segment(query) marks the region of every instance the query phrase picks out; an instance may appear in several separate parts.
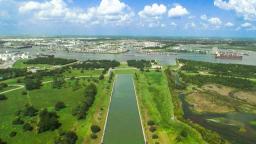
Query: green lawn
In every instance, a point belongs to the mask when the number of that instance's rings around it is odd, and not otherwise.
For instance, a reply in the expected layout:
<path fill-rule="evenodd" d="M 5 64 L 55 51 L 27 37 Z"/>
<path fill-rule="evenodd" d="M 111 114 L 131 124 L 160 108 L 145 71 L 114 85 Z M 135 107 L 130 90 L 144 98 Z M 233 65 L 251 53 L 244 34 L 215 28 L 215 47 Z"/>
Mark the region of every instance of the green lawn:
<path fill-rule="evenodd" d="M 75 76 L 73 77 L 80 76 L 86 76 L 84 75 L 89 76 L 95 77 L 93 76 L 99 76 L 102 72 L 104 70 L 99 69 L 93 70 L 86 70 L 72 69 L 74 70 L 64 72 L 64 76 L 67 77 L 71 77 Z"/>
<path fill-rule="evenodd" d="M 26 95 L 22 95 L 22 91 L 24 91 L 24 89 L 17 90 L 6 94 L 8 99 L 4 101 L 0 101 L 0 137 L 8 143 L 23 144 L 26 142 L 26 144 L 52 144 L 58 135 L 59 131 L 64 131 L 73 130 L 77 133 L 78 137 L 78 143 L 82 143 L 85 141 L 89 141 L 89 143 L 95 143 L 95 141 L 90 140 L 90 125 L 95 124 L 101 125 L 102 129 L 105 121 L 105 116 L 107 112 L 107 108 L 112 85 L 111 83 L 108 83 L 107 79 L 99 81 L 97 85 L 98 89 L 98 93 L 96 97 L 95 101 L 93 105 L 88 112 L 86 119 L 82 120 L 77 120 L 72 114 L 72 110 L 80 103 L 85 100 L 84 93 L 84 89 L 87 84 L 89 84 L 88 78 L 80 78 L 80 88 L 74 91 L 74 86 L 75 80 L 67 80 L 65 86 L 60 89 L 53 89 L 51 83 L 44 84 L 40 89 L 31 91 Z M 12 125 L 12 121 L 16 118 L 16 111 L 24 109 L 25 104 L 31 104 L 38 109 L 42 109 L 46 108 L 49 110 L 54 110 L 54 104 L 59 101 L 63 101 L 67 107 L 62 110 L 57 112 L 59 119 L 62 124 L 58 130 L 45 132 L 38 135 L 35 129 L 31 132 L 23 132 L 22 126 Z M 65 75 L 66 77 L 73 76 L 84 76 L 88 74 L 98 74 L 102 71 L 85 71 L 84 73 L 80 73 L 77 71 L 72 72 Z M 30 122 L 35 127 L 38 120 L 36 115 L 34 118 L 21 117 L 28 122 Z M 17 131 L 17 135 L 12 138 L 8 135 L 13 131 Z M 52 78 L 48 77 L 43 80 L 45 81 L 52 80 Z M 10 80 L 6 81 L 14 83 L 17 80 Z M 101 131 L 99 134 L 99 137 L 96 141 L 100 140 Z"/>
<path fill-rule="evenodd" d="M 165 143 L 182 143 L 186 144 L 197 143 L 206 143 L 202 139 L 200 134 L 196 131 L 187 125 L 177 120 L 173 117 L 173 109 L 172 98 L 168 87 L 168 83 L 165 74 L 162 72 L 156 72 L 153 71 L 149 72 L 137 72 L 136 87 L 140 102 L 140 108 L 142 112 L 144 122 L 144 126 L 147 137 L 149 143 L 152 144 L 156 142 Z M 159 136 L 159 140 L 154 140 L 151 138 L 152 134 L 149 130 L 149 126 L 146 124 L 148 120 L 152 120 L 156 122 L 158 128 L 157 133 Z M 185 131 L 187 137 L 180 137 L 182 131 Z"/>
<path fill-rule="evenodd" d="M 24 63 L 28 60 L 19 60 L 15 62 L 13 66 L 13 68 L 17 68 L 21 69 L 29 67 L 37 67 L 42 69 L 46 69 L 54 67 L 53 66 L 45 64 L 26 64 Z"/>

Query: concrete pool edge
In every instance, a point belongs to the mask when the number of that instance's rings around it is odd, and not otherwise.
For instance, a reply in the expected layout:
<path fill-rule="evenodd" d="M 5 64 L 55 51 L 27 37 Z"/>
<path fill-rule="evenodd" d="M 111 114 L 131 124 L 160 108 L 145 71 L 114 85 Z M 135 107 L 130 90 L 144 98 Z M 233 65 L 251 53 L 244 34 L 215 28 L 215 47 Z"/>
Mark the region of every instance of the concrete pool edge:
<path fill-rule="evenodd" d="M 136 87 L 134 80 L 134 76 L 133 74 L 129 74 L 132 76 L 132 81 L 134 92 L 136 103 L 137 110 L 139 115 L 140 123 L 140 128 L 142 131 L 143 138 L 144 142 L 144 144 L 147 144 L 147 141 L 145 133 L 144 128 L 143 122 L 141 114 L 140 107 L 137 94 Z M 109 113 L 112 101 L 113 94 L 116 83 L 116 80 L 118 75 L 123 75 L 121 74 L 117 74 L 115 77 L 114 81 L 112 85 L 112 89 L 109 103 L 107 114 L 105 120 L 105 122 L 103 132 L 101 139 L 101 144 L 105 143 L 104 142 L 104 139 L 107 125 L 108 123 Z"/>
<path fill-rule="evenodd" d="M 105 122 L 103 132 L 101 140 L 101 144 L 103 144 L 104 140 L 105 133 L 106 127 L 108 121 L 108 117 L 110 109 L 112 99 L 113 93 L 114 88 L 117 76 L 115 76 L 114 79 L 114 81 L 112 85 L 111 95 L 109 99 L 109 102 L 107 114 L 105 120 Z"/>
<path fill-rule="evenodd" d="M 134 90 L 137 104 L 137 107 L 139 114 L 140 119 L 141 127 L 143 133 L 144 143 L 147 144 L 147 141 L 144 129 L 143 122 L 141 114 L 139 102 L 136 89 L 134 81 L 134 77 L 132 78 Z"/>

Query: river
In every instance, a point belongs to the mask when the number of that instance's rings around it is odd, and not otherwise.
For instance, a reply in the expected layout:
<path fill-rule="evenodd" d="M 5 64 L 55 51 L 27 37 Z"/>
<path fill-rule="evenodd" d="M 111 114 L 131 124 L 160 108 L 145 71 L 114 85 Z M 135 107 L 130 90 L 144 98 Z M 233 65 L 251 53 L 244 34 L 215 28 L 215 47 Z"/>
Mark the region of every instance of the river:
<path fill-rule="evenodd" d="M 29 52 L 30 55 L 34 56 L 39 53 L 54 55 L 57 57 L 59 57 L 71 59 L 86 60 L 91 59 L 91 60 L 95 59 L 97 60 L 101 59 L 108 60 L 113 60 L 124 61 L 136 59 L 156 60 L 165 65 L 175 65 L 176 63 L 176 59 L 179 58 L 194 60 L 204 61 L 208 62 L 225 63 L 245 64 L 248 65 L 256 65 L 256 52 L 252 52 L 252 51 L 248 52 L 250 56 L 243 56 L 243 60 L 237 60 L 219 59 L 215 59 L 214 55 L 208 54 L 187 53 L 180 53 L 167 55 L 155 54 L 150 54 L 150 55 L 143 53 L 138 53 L 134 50 L 130 50 L 128 53 L 114 54 L 102 54 L 82 53 L 75 52 L 59 51 L 53 51 L 43 50 L 37 47 L 32 47 L 34 48 L 20 49 L 6 49 L 0 48 L 0 53 L 7 51 L 6 50 L 11 51 L 9 52 L 14 51 Z"/>

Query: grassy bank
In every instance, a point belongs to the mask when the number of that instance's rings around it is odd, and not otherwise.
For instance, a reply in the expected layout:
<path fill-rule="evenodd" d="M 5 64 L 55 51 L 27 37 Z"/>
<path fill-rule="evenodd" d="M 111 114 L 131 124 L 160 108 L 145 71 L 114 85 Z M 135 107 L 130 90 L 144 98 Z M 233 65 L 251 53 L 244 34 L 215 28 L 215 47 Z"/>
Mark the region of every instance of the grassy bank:
<path fill-rule="evenodd" d="M 148 141 L 148 143 L 152 144 L 157 142 L 162 143 L 188 143 L 186 144 L 195 143 L 206 143 L 202 139 L 199 133 L 194 130 L 187 125 L 177 120 L 174 116 L 174 107 L 172 101 L 172 97 L 169 90 L 168 85 L 167 78 L 163 72 L 157 72 L 153 71 L 149 72 L 141 72 L 137 71 L 135 75 L 137 93 L 138 95 L 141 108 L 145 131 Z M 150 130 L 152 126 L 151 126 L 146 123 L 153 120 L 156 124 L 156 128 L 157 128 L 156 132 L 151 133 L 153 132 Z M 156 134 L 160 137 L 158 139 L 154 139 L 152 135 Z"/>

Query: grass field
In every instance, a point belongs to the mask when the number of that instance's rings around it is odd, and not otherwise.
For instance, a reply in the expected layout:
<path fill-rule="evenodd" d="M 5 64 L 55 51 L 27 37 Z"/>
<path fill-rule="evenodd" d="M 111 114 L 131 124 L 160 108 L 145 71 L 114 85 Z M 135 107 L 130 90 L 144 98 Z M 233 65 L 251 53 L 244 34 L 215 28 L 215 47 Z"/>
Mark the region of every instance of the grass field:
<path fill-rule="evenodd" d="M 182 143 L 186 144 L 197 143 L 206 143 L 202 139 L 200 134 L 193 129 L 187 125 L 175 119 L 173 112 L 172 98 L 170 94 L 166 77 L 163 72 L 156 72 L 152 71 L 150 72 L 136 72 L 137 79 L 135 75 L 137 93 L 139 98 L 140 106 L 144 123 L 145 132 L 148 140 L 148 144 L 154 144 L 155 142 L 164 143 Z M 156 132 L 160 139 L 153 139 L 152 136 L 153 133 L 148 129 L 150 128 L 147 124 L 148 120 L 153 120 L 157 125 L 157 130 Z"/>
<path fill-rule="evenodd" d="M 36 67 L 42 69 L 52 68 L 53 66 L 45 64 L 26 64 L 24 63 L 28 60 L 19 60 L 15 62 L 13 66 L 13 68 L 17 68 L 21 69 L 29 67 Z"/>
<path fill-rule="evenodd" d="M 89 78 L 79 78 L 79 88 L 74 89 L 76 80 L 67 79 L 65 84 L 63 88 L 59 89 L 53 89 L 51 82 L 44 84 L 41 88 L 37 90 L 29 91 L 27 95 L 22 95 L 23 89 L 18 90 L 4 94 L 9 98 L 4 101 L 0 101 L 0 137 L 8 143 L 22 144 L 25 142 L 28 144 L 35 144 L 33 143 L 42 144 L 52 144 L 57 137 L 60 131 L 65 131 L 72 130 L 76 132 L 78 136 L 78 140 L 77 143 L 83 143 L 90 144 L 99 143 L 102 131 L 98 134 L 99 139 L 93 140 L 90 137 L 91 133 L 90 131 L 90 127 L 93 123 L 99 125 L 102 130 L 105 120 L 105 116 L 107 112 L 107 107 L 112 86 L 113 85 L 106 80 L 98 81 L 97 86 L 98 92 L 95 101 L 93 105 L 88 112 L 86 119 L 82 120 L 77 120 L 77 118 L 72 115 L 72 112 L 75 107 L 85 99 L 84 94 L 84 89 L 91 79 L 90 77 L 93 73 L 94 77 L 101 73 L 101 70 L 89 71 L 85 71 L 82 73 L 77 70 L 63 74 L 67 77 L 89 76 Z M 26 104 L 31 104 L 36 108 L 40 110 L 46 108 L 51 111 L 54 110 L 54 105 L 59 101 L 63 101 L 67 107 L 57 112 L 59 119 L 60 123 L 62 124 L 60 128 L 54 131 L 49 131 L 42 133 L 38 134 L 35 129 L 30 132 L 24 132 L 22 126 L 13 125 L 12 122 L 16 117 L 16 111 L 24 109 Z M 30 122 L 35 128 L 38 121 L 36 116 L 32 118 L 22 117 L 26 122 Z M 11 79 L 4 82 L 15 84 L 16 79 Z M 13 131 L 17 132 L 17 135 L 14 137 L 10 137 L 9 134 Z M 48 81 L 53 78 L 48 77 L 43 80 Z"/>

